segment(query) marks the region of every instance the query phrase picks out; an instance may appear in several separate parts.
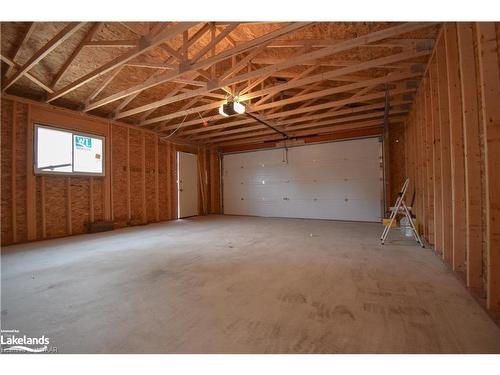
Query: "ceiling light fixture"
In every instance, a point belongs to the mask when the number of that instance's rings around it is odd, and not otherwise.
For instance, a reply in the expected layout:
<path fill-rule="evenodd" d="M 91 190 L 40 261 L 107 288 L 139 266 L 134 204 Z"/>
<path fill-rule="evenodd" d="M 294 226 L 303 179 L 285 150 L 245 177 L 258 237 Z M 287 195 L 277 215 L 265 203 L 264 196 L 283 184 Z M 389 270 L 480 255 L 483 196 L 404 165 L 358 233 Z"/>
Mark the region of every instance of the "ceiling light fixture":
<path fill-rule="evenodd" d="M 245 109 L 246 109 L 244 105 L 238 102 L 234 101 L 230 101 L 225 104 L 221 105 L 219 108 L 219 114 L 226 117 L 238 114 L 242 114 L 245 113 Z"/>

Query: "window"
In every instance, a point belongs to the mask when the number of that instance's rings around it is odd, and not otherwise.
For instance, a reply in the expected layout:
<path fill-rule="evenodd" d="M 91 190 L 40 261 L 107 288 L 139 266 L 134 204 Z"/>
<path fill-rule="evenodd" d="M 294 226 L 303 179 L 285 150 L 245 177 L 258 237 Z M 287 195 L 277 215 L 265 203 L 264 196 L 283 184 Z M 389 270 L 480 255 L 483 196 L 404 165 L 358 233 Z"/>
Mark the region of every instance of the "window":
<path fill-rule="evenodd" d="M 104 137 L 74 132 L 40 125 L 36 125 L 35 130 L 35 173 L 40 174 L 59 174 L 104 175 Z"/>

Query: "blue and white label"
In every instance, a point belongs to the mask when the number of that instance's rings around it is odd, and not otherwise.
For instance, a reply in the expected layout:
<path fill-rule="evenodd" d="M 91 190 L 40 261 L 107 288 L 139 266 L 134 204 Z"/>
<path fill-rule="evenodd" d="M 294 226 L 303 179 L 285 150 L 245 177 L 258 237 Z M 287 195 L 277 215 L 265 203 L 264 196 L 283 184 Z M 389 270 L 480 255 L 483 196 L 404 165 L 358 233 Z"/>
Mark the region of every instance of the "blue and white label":
<path fill-rule="evenodd" d="M 83 136 L 75 135 L 75 141 L 74 139 L 75 145 L 75 146 L 77 149 L 81 149 L 90 150 L 92 147 L 92 138 Z"/>

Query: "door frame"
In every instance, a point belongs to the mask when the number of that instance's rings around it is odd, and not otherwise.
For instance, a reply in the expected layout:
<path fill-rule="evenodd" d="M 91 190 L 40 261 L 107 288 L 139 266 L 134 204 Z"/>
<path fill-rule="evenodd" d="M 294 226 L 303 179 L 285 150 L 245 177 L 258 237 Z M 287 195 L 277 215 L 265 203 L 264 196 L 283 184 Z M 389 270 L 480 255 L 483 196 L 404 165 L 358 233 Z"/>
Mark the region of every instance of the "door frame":
<path fill-rule="evenodd" d="M 176 183 L 177 193 L 177 219 L 181 219 L 190 217 L 199 216 L 199 191 L 200 185 L 199 176 L 198 153 L 196 152 L 176 150 L 176 159 L 177 179 Z M 188 216 L 181 216 L 181 208 L 180 185 L 180 179 L 181 175 L 180 162 L 180 155 L 181 153 L 194 155 L 196 159 L 196 197 L 197 201 L 196 208 L 196 214 Z"/>

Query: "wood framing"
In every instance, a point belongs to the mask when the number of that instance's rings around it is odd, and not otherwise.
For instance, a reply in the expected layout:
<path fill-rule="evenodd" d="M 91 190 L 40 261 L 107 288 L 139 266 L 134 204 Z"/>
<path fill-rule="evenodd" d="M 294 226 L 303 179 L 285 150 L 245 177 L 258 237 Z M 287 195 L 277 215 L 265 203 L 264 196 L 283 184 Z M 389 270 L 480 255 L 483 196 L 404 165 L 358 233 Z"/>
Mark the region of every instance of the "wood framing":
<path fill-rule="evenodd" d="M 439 118 L 440 124 L 441 168 L 441 202 L 442 200 L 441 213 L 442 221 L 441 228 L 451 228 L 453 224 L 452 221 L 452 195 L 451 172 L 450 135 L 449 108 L 447 70 L 446 49 L 445 45 L 444 34 L 442 33 L 436 49 L 436 56 L 438 72 Z M 451 265 L 453 260 L 453 252 L 452 247 L 453 235 L 453 230 L 443 230 L 441 247 L 444 260 Z"/>
<path fill-rule="evenodd" d="M 478 48 L 479 76 L 479 83 L 481 91 L 482 123 L 486 143 L 485 152 L 486 198 L 486 228 L 487 260 L 487 307 L 500 312 L 500 264 L 500 177 L 498 171 L 500 171 L 500 70 L 499 64 L 500 58 L 496 27 L 494 23 L 476 23 L 476 29 Z"/>
<path fill-rule="evenodd" d="M 464 145 L 462 115 L 462 102 L 460 92 L 460 74 L 458 48 L 456 25 L 448 22 L 445 26 L 445 38 L 446 46 L 449 107 L 450 133 L 451 171 L 452 197 L 452 231 L 453 257 L 452 262 L 453 270 L 460 272 L 465 272 L 466 248 L 466 219 L 465 215 L 466 209 L 465 200 Z"/>
<path fill-rule="evenodd" d="M 83 22 L 78 23 L 76 22 L 70 23 L 64 28 L 54 37 L 31 57 L 29 60 L 18 69 L 15 72 L 12 77 L 8 78 L 2 88 L 2 92 L 6 90 L 25 74 L 34 66 L 46 56 L 54 50 L 83 26 L 86 24 Z"/>
<path fill-rule="evenodd" d="M 476 95 L 477 79 L 475 69 L 475 59 L 473 45 L 473 32 L 471 23 L 457 23 L 457 30 L 461 80 L 462 110 L 462 117 L 464 133 L 465 157 L 466 226 L 467 230 L 467 285 L 472 288 L 481 289 L 483 285 L 482 278 L 482 252 L 481 183 L 480 164 L 481 166 L 480 151 L 478 104 Z"/>

